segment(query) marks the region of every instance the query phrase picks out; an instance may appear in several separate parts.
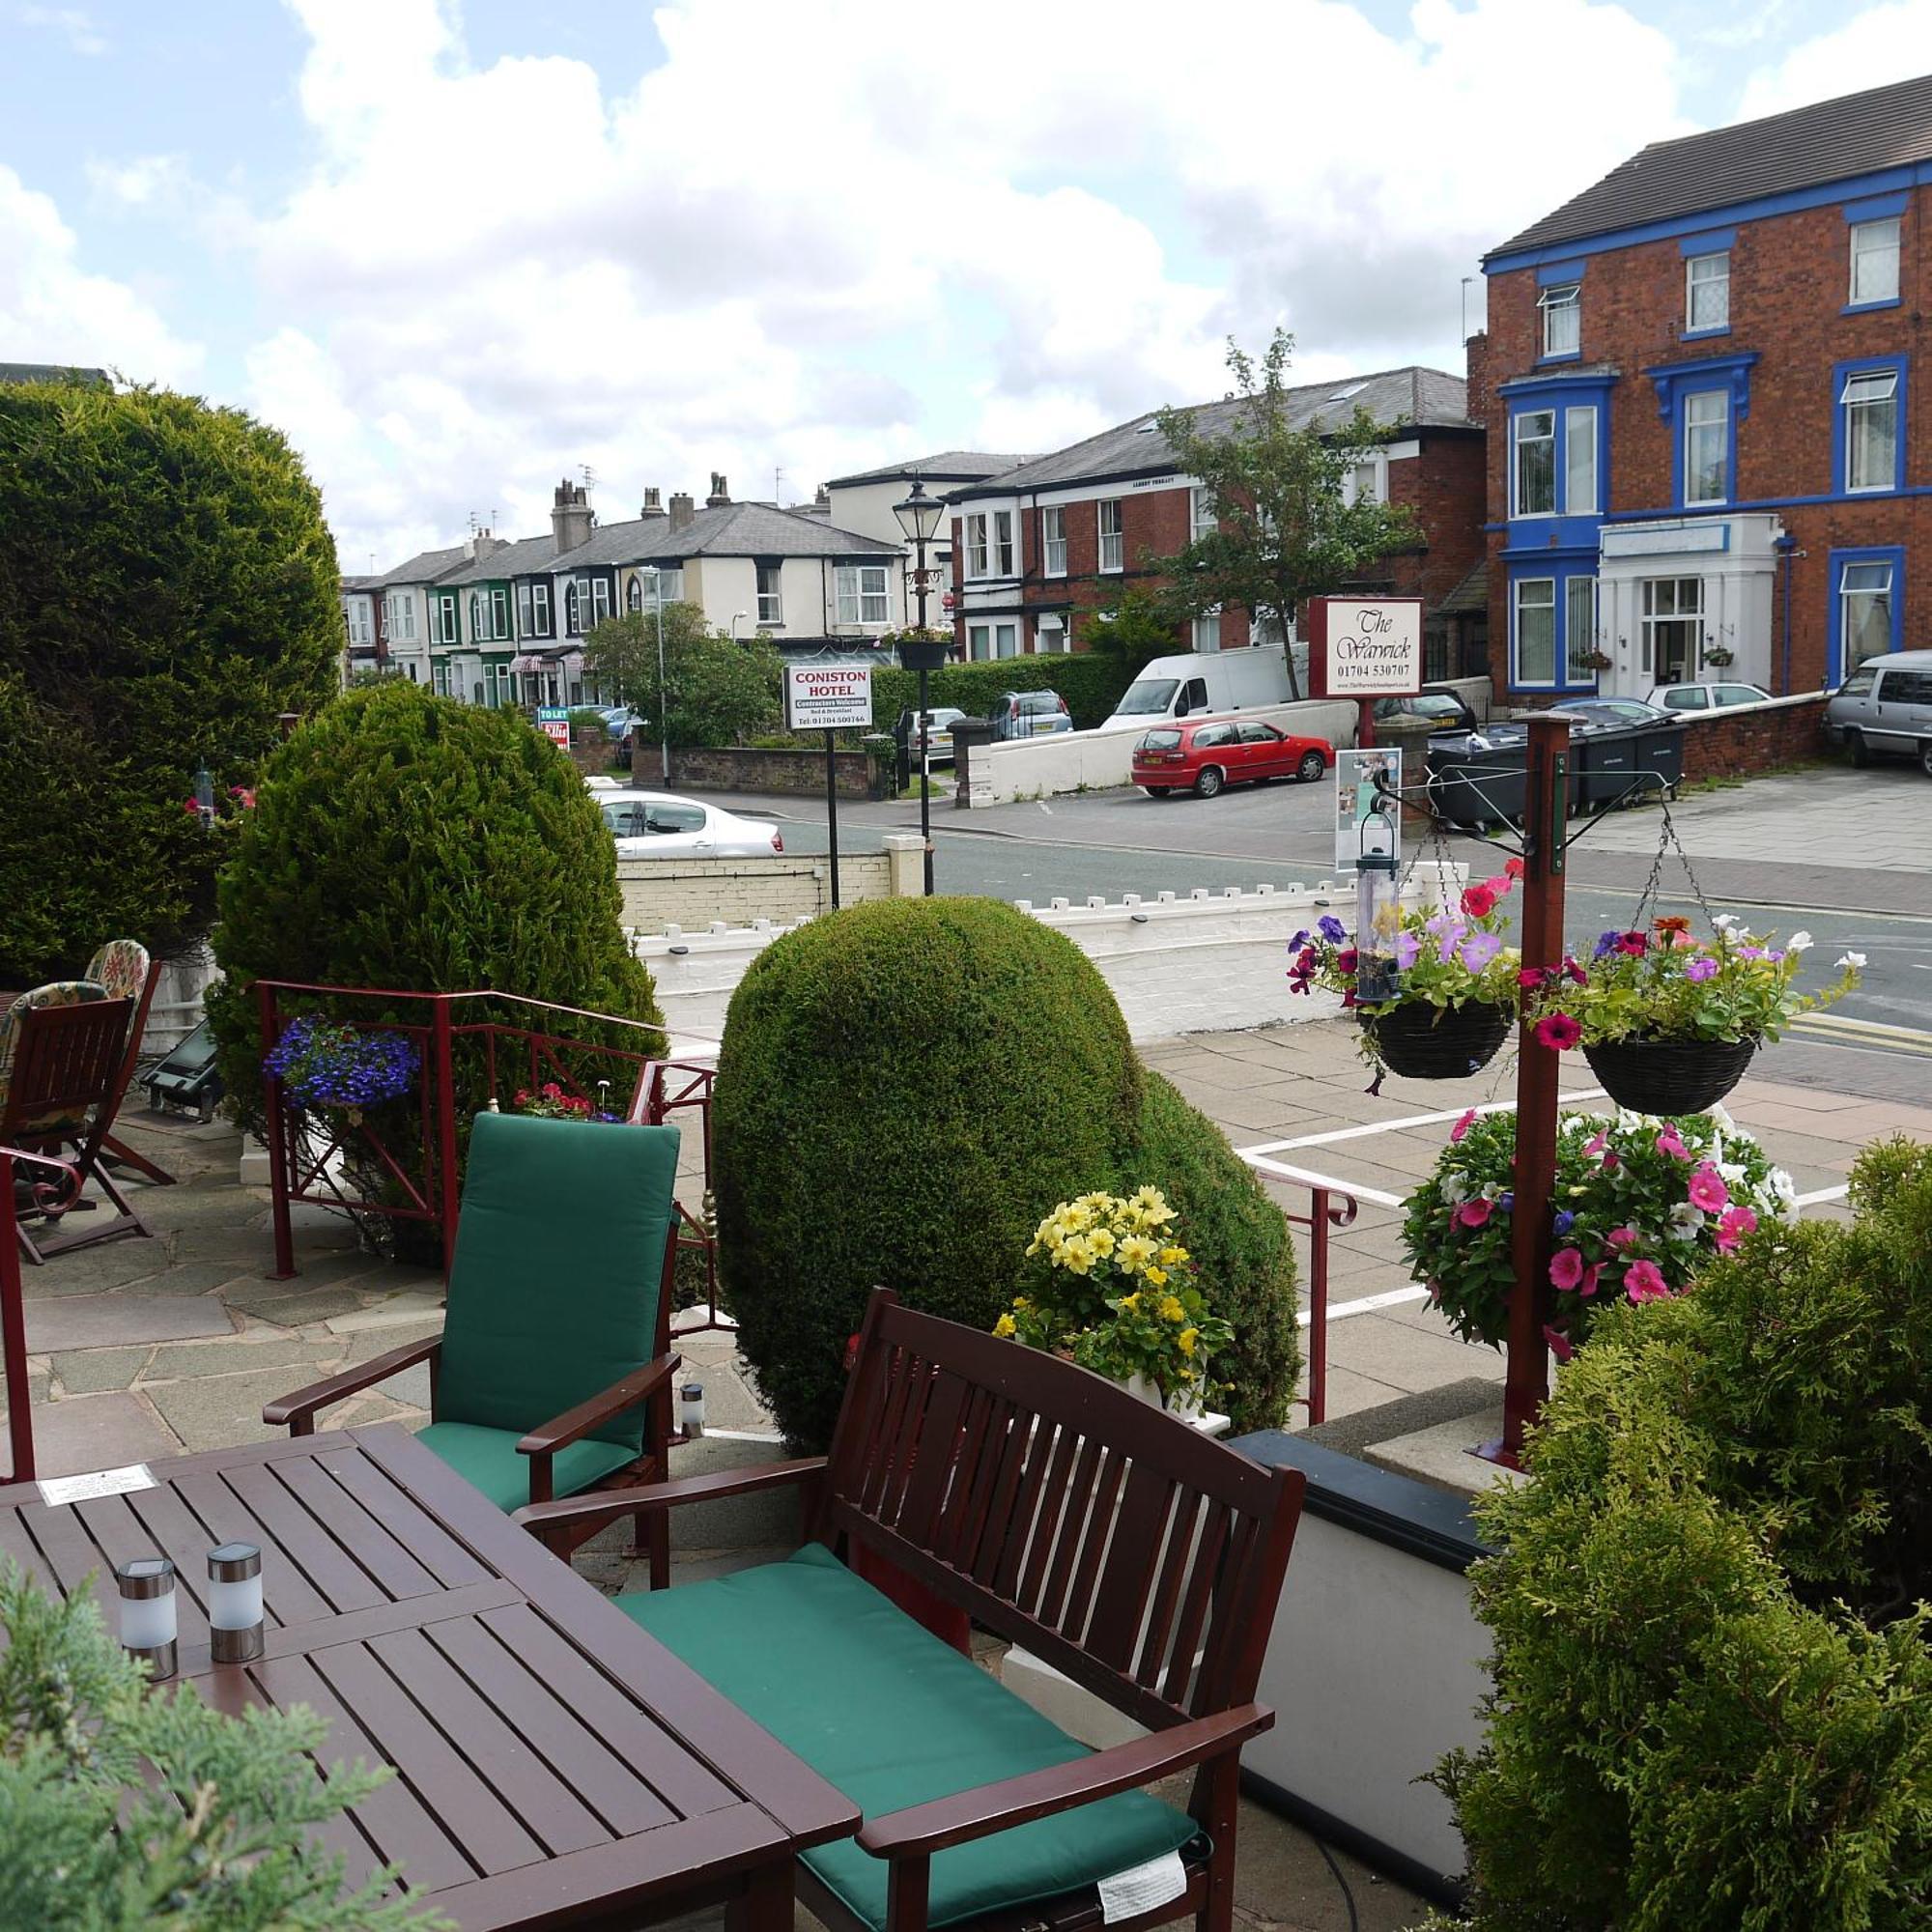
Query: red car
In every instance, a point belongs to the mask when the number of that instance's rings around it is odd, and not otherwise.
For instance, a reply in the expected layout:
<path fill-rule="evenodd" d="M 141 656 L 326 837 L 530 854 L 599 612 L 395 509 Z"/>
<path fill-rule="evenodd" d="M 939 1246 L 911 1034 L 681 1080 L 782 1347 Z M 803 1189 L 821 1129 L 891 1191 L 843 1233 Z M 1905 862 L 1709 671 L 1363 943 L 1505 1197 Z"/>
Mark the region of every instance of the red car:
<path fill-rule="evenodd" d="M 1304 781 L 1319 781 L 1334 763 L 1334 751 L 1325 740 L 1286 734 L 1273 725 L 1257 721 L 1223 720 L 1179 723 L 1147 731 L 1134 750 L 1131 780 L 1156 798 L 1189 787 L 1202 797 L 1213 797 L 1229 784 L 1293 779 Z"/>

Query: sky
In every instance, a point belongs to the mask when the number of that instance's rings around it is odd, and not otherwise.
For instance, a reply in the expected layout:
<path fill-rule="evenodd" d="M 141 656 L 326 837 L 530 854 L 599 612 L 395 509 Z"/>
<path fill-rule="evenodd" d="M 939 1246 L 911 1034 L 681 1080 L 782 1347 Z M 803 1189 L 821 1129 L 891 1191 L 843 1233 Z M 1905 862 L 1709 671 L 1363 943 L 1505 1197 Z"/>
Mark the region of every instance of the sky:
<path fill-rule="evenodd" d="M 1153 408 L 1224 394 L 1227 338 L 1259 350 L 1277 326 L 1293 331 L 1300 381 L 1423 362 L 1461 373 L 1462 324 L 1481 325 L 1480 255 L 1647 143 L 1932 70 L 1932 0 L 974 0 L 955 6 L 868 0 L 0 0 L 0 359 L 83 363 L 245 409 L 286 433 L 322 489 L 345 572 L 384 569 L 481 525 L 510 537 L 542 532 L 555 482 L 584 478 L 605 522 L 635 516 L 646 485 L 702 495 L 720 470 L 736 497 L 803 501 L 828 477 L 949 448 L 1046 451 Z"/>

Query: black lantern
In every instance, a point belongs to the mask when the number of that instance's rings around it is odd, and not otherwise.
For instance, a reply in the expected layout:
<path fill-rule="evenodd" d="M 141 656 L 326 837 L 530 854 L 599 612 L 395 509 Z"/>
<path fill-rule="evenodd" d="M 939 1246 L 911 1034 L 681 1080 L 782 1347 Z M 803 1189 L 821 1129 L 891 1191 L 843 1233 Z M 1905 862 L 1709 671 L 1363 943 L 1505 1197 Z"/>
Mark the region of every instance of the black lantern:
<path fill-rule="evenodd" d="M 928 587 L 925 553 L 947 510 L 942 502 L 926 496 L 922 478 L 914 476 L 908 497 L 894 506 L 895 515 L 915 553 L 914 582 L 917 604 L 918 640 L 901 638 L 897 648 L 901 665 L 916 671 L 918 678 L 922 834 L 923 845 L 923 886 L 925 896 L 934 892 L 933 856 L 929 812 L 929 672 L 944 666 L 950 646 L 946 640 L 926 638 Z"/>
<path fill-rule="evenodd" d="M 940 500 L 926 496 L 922 478 L 915 477 L 908 497 L 894 506 L 895 514 L 907 540 L 917 546 L 932 542 L 947 507 Z"/>

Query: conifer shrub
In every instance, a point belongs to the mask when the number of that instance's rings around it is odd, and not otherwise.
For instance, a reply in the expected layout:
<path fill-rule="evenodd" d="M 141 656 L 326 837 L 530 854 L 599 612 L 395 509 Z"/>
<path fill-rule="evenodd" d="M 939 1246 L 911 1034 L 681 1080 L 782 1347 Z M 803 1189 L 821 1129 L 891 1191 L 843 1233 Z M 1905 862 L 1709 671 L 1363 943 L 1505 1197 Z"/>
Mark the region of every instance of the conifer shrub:
<path fill-rule="evenodd" d="M 1211 1305 L 1236 1321 L 1246 1412 L 1272 1420 L 1294 1378 L 1293 1271 L 1285 1223 L 1236 1164 L 1217 1130 L 1138 1065 L 1113 995 L 1092 963 L 1065 937 L 993 900 L 939 898 L 863 902 L 780 938 L 756 958 L 732 997 L 714 1102 L 714 1181 L 723 1280 L 761 1392 L 792 1442 L 818 1447 L 828 1441 L 844 1385 L 843 1353 L 873 1286 L 893 1287 L 909 1305 L 987 1329 L 1032 1268 L 1024 1253 L 1040 1219 L 1060 1202 L 1092 1190 L 1161 1185 L 1183 1213 L 1179 1234 L 1202 1262 L 1201 1285 Z"/>
<path fill-rule="evenodd" d="M 1932 1150 L 1896 1141 L 1865 1151 L 1853 1174 L 1854 1225 L 1768 1225 L 1705 1271 L 1687 1297 L 1613 1310 L 1564 1375 L 1530 1451 L 1531 1482 L 1482 1504 L 1484 1530 L 1501 1551 L 1475 1572 L 1477 1610 L 1495 1637 L 1495 1695 L 1487 1744 L 1440 1770 L 1470 1852 L 1474 1925 L 1494 1932 L 1525 1927 L 1671 1927 L 1673 1932 L 1900 1932 L 1924 1926 L 1932 1889 Z"/>
<path fill-rule="evenodd" d="M 436 696 L 413 681 L 395 680 L 342 696 L 271 755 L 220 882 L 214 951 L 227 978 L 209 997 L 227 1090 L 244 1119 L 259 1105 L 261 1051 L 253 988 L 256 979 L 420 991 L 495 989 L 649 1023 L 650 1033 L 613 1029 L 607 1043 L 660 1053 L 665 1043 L 651 980 L 623 932 L 613 842 L 576 767 L 516 711 L 485 709 Z M 424 1020 L 422 1006 L 342 1003 L 334 1018 Z M 517 1009 L 459 1011 L 457 1019 L 519 1021 Z M 483 1103 L 480 1093 L 459 1094 L 459 1109 Z M 590 1023 L 575 1022 L 567 1031 L 588 1037 Z"/>
<path fill-rule="evenodd" d="M 316 489 L 281 435 L 242 413 L 180 395 L 62 383 L 0 384 L 0 762 L 7 774 L 8 809 L 0 813 L 0 983 L 30 983 L 76 972 L 102 940 L 130 935 L 164 955 L 207 930 L 225 827 L 207 833 L 184 806 L 205 762 L 221 799 L 249 784 L 278 736 L 278 713 L 312 711 L 335 690 L 343 639 L 335 553 Z"/>

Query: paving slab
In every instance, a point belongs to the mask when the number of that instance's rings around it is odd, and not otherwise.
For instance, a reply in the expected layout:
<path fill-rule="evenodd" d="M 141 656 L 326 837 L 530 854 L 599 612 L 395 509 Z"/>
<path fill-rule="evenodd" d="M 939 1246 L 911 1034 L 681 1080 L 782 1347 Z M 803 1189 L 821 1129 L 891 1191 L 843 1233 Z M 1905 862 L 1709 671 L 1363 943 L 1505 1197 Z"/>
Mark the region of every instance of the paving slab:
<path fill-rule="evenodd" d="M 158 1236 L 151 1238 L 132 1236 L 59 1255 L 40 1265 L 22 1264 L 23 1296 L 29 1300 L 102 1293 L 168 1270 L 174 1258 L 169 1238 Z"/>
<path fill-rule="evenodd" d="M 325 1322 L 363 1308 L 364 1297 L 351 1286 L 303 1289 L 298 1282 L 257 1283 L 239 1292 L 232 1286 L 220 1298 L 228 1307 L 286 1328 Z"/>
<path fill-rule="evenodd" d="M 183 1446 L 143 1397 L 128 1392 L 104 1392 L 36 1406 L 34 1418 L 37 1474 L 43 1477 L 81 1473 L 170 1457 L 181 1453 Z"/>
<path fill-rule="evenodd" d="M 1503 1484 L 1520 1484 L 1529 1479 L 1522 1474 L 1469 1452 L 1476 1446 L 1500 1439 L 1505 1414 L 1499 1402 L 1474 1412 L 1433 1424 L 1427 1428 L 1366 1446 L 1362 1455 L 1367 1462 L 1452 1493 L 1472 1497 Z"/>
<path fill-rule="evenodd" d="M 215 1342 L 169 1344 L 157 1348 L 139 1378 L 143 1383 L 208 1378 L 273 1369 L 321 1369 L 340 1361 L 345 1351 L 340 1344 L 325 1341 L 303 1341 L 278 1334 L 261 1341 L 247 1336 Z"/>
<path fill-rule="evenodd" d="M 342 1335 L 423 1325 L 426 1320 L 440 1328 L 444 1299 L 440 1283 L 435 1292 L 412 1288 L 390 1294 L 387 1299 L 329 1319 L 327 1325 L 332 1333 Z M 357 1289 L 365 1289 L 367 1284 L 357 1281 Z"/>
<path fill-rule="evenodd" d="M 190 1452 L 279 1438 L 286 1431 L 268 1428 L 260 1419 L 263 1406 L 314 1378 L 298 1369 L 285 1368 L 154 1384 L 142 1392 Z M 68 1405 L 55 1405 L 55 1413 Z"/>
<path fill-rule="evenodd" d="M 235 1324 L 219 1301 L 199 1295 L 130 1295 L 110 1293 L 28 1303 L 25 1310 L 28 1348 L 36 1353 L 234 1333 Z"/>
<path fill-rule="evenodd" d="M 129 1388 L 154 1353 L 153 1344 L 129 1347 L 84 1349 L 54 1354 L 50 1365 L 67 1397 L 96 1392 Z"/>

